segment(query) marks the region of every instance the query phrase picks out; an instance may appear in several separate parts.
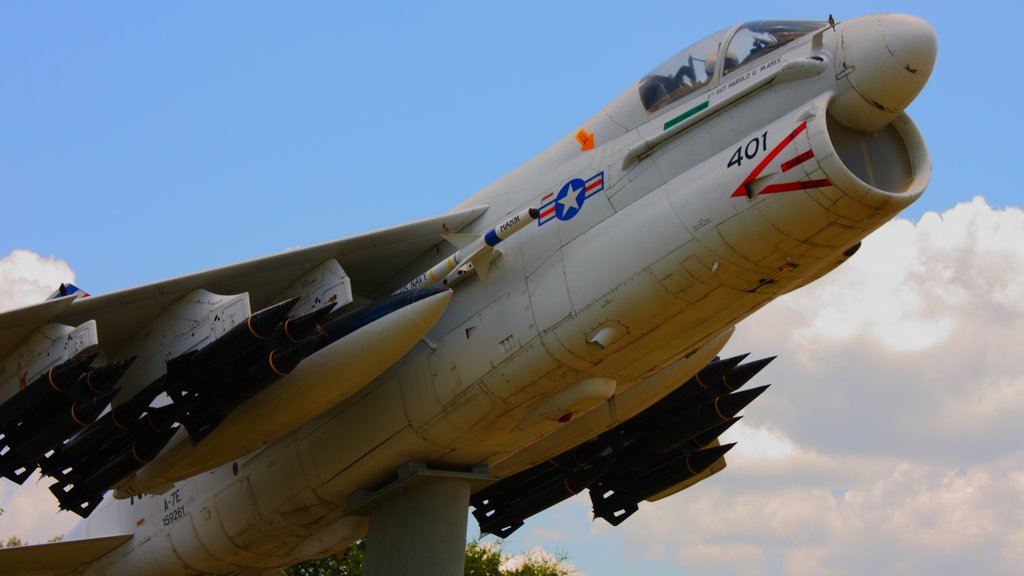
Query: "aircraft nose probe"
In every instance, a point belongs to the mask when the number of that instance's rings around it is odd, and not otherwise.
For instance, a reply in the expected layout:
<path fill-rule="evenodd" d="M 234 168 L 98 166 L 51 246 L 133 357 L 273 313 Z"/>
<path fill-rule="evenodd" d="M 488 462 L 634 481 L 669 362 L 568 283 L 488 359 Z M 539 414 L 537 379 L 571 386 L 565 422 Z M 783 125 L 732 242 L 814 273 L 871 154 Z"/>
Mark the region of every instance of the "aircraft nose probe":
<path fill-rule="evenodd" d="M 840 36 L 836 72 L 841 84 L 846 80 L 851 90 L 840 99 L 852 117 L 842 119 L 847 126 L 866 132 L 874 132 L 887 124 L 908 106 L 926 84 L 934 67 L 937 51 L 937 39 L 935 31 L 928 22 L 915 16 L 899 14 L 881 14 L 855 18 L 844 22 L 839 26 Z M 850 100 L 857 96 L 862 100 L 857 107 Z"/>

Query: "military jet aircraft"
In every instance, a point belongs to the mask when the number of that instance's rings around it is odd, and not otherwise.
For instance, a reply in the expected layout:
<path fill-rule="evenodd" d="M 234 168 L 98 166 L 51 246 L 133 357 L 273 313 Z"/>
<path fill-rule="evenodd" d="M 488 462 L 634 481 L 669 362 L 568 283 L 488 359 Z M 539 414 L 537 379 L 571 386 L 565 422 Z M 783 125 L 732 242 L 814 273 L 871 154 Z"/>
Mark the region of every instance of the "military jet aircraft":
<path fill-rule="evenodd" d="M 738 322 L 776 297 L 818 279 L 854 255 L 862 239 L 922 195 L 932 170 L 924 141 L 904 110 L 928 81 L 936 55 L 936 36 L 929 24 L 913 16 L 885 14 L 839 22 L 762 20 L 747 22 L 710 35 L 668 60 L 538 157 L 437 217 L 122 291 L 90 296 L 67 285 L 43 303 L 0 314 L 0 474 L 19 483 L 38 467 L 51 482 L 56 504 L 85 518 L 62 542 L 0 551 L 4 574 L 258 574 L 341 550 L 368 532 L 367 574 L 460 574 L 469 507 L 485 532 L 506 536 L 539 511 L 588 488 L 595 516 L 619 525 L 647 501 L 663 498 L 723 470 L 727 449 L 717 438 L 766 386 L 740 390 L 768 361 L 717 357 Z"/>

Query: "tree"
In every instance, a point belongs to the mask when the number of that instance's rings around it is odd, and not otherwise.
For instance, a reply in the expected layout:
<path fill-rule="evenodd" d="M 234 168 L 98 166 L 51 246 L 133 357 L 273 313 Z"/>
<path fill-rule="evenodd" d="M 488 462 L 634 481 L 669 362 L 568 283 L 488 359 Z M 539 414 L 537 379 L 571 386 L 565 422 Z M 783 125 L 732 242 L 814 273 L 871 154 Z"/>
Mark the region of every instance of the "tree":
<path fill-rule="evenodd" d="M 469 576 L 572 576 L 577 573 L 568 565 L 564 554 L 552 555 L 541 549 L 537 548 L 521 555 L 510 556 L 502 554 L 501 544 L 493 542 L 482 542 L 475 540 L 467 543 L 464 575 Z M 289 576 L 361 576 L 365 557 L 366 539 L 364 538 L 349 547 L 344 553 L 319 559 L 306 561 L 286 569 L 285 573 Z"/>
<path fill-rule="evenodd" d="M 306 561 L 285 569 L 286 576 L 361 576 L 364 564 L 366 543 L 365 537 L 350 546 L 343 553 Z"/>

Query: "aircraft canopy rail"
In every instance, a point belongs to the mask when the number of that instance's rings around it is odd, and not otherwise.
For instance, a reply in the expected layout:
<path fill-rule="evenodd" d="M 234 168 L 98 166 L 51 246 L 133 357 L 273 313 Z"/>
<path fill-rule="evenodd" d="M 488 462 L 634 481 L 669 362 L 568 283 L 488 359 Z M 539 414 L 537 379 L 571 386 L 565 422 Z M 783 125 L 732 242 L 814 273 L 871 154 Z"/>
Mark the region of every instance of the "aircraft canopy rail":
<path fill-rule="evenodd" d="M 757 20 L 719 31 L 688 47 L 658 67 L 639 82 L 640 99 L 647 113 L 654 113 L 685 97 L 703 92 L 716 84 L 716 73 L 724 74 L 717 70 L 720 47 L 728 39 L 728 48 L 725 53 L 722 69 L 727 74 L 754 61 L 799 38 L 828 26 L 827 22 L 807 20 Z"/>
<path fill-rule="evenodd" d="M 729 42 L 724 63 L 723 76 L 728 74 L 802 37 L 828 26 L 828 22 L 801 20 L 759 20 L 745 23 L 735 32 Z"/>

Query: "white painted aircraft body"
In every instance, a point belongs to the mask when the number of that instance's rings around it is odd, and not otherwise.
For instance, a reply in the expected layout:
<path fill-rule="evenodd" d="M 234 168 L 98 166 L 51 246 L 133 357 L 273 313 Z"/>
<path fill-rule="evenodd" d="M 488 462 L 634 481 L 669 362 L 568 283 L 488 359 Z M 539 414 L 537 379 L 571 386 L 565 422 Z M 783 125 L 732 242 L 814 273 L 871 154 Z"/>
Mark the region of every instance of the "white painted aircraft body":
<path fill-rule="evenodd" d="M 932 170 L 923 139 L 904 110 L 928 81 L 936 53 L 935 33 L 923 20 L 903 15 L 874 15 L 838 22 L 752 21 L 715 34 L 671 59 L 538 157 L 436 218 L 115 293 L 81 298 L 71 295 L 0 315 L 0 398 L 9 399 L 23 385 L 77 354 L 98 352 L 97 363 L 137 357 L 119 381 L 118 406 L 170 371 L 167 361 L 201 349 L 258 310 L 295 296 L 294 316 L 333 301 L 341 314 L 408 293 L 416 299 L 320 348 L 290 371 L 211 420 L 197 443 L 182 426 L 152 460 L 105 487 L 114 489 L 61 543 L 0 551 L 6 574 L 257 574 L 344 549 L 365 534 L 393 487 L 417 478 L 428 485 L 431 470 L 463 483 L 465 495 L 551 459 L 645 411 L 714 360 L 738 322 L 776 297 L 825 275 L 853 254 L 861 240 L 923 194 Z M 725 468 L 722 460 L 648 500 L 670 494 Z M 451 512 L 457 525 L 459 515 L 464 539 L 466 505 Z M 412 289 L 430 285 L 451 288 L 423 294 Z M 33 426 L 26 415 L 15 431 Z M 198 392 L 201 402 L 221 401 Z"/>

